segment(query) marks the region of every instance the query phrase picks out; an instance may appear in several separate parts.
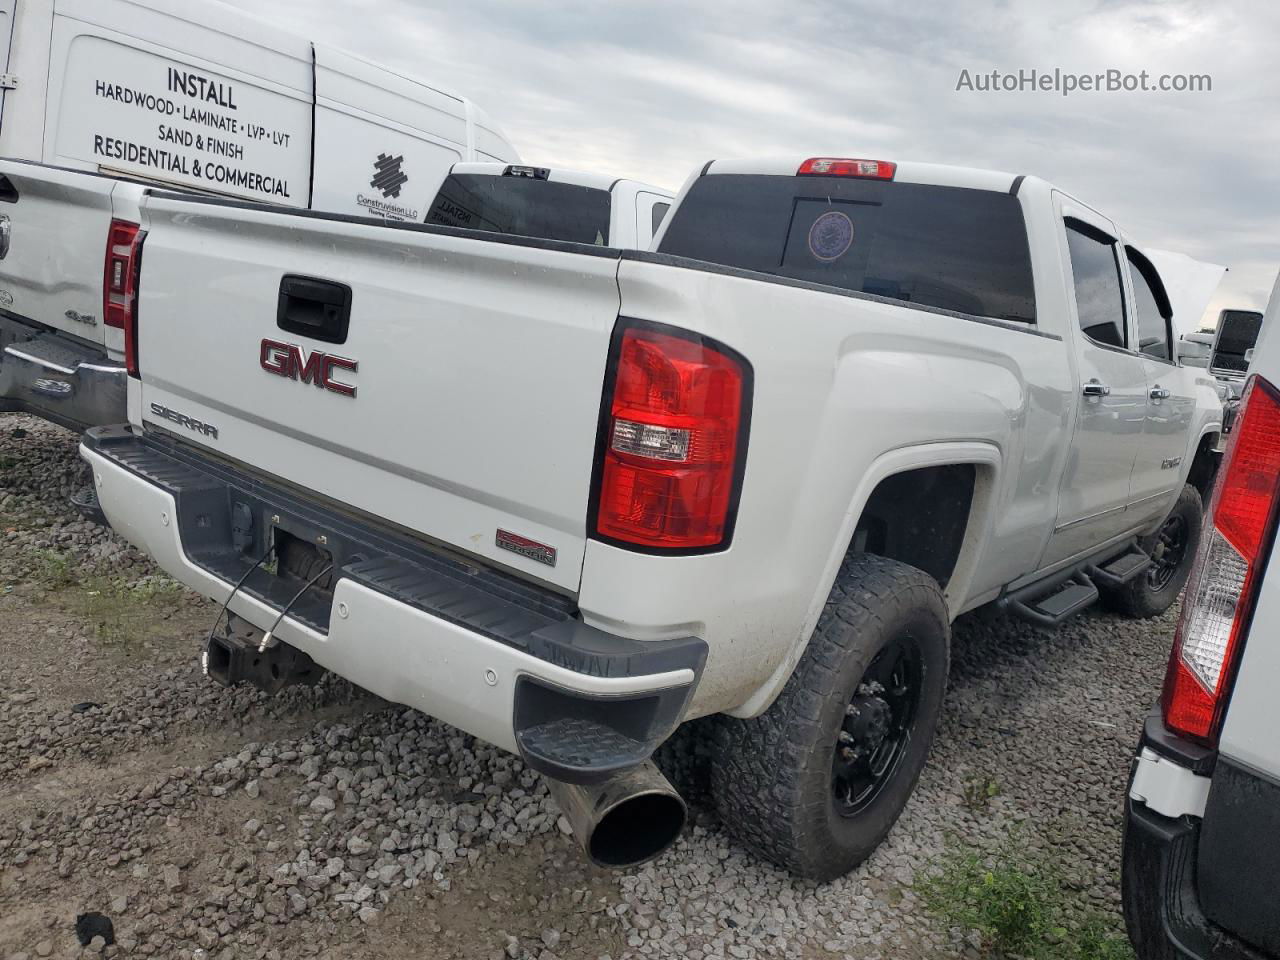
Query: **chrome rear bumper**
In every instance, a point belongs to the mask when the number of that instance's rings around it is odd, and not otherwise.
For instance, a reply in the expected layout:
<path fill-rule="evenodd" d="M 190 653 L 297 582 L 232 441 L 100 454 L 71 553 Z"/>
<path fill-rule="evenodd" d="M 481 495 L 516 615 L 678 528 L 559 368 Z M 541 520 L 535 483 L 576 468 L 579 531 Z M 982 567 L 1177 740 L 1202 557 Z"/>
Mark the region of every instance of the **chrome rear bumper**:
<path fill-rule="evenodd" d="M 5 318 L 0 319 L 0 388 L 0 410 L 27 412 L 75 430 L 82 430 L 90 426 L 121 422 L 126 419 L 127 377 L 124 365 L 109 358 L 102 352 L 50 333 L 19 338 L 21 334 L 34 332 L 32 328 Z"/>

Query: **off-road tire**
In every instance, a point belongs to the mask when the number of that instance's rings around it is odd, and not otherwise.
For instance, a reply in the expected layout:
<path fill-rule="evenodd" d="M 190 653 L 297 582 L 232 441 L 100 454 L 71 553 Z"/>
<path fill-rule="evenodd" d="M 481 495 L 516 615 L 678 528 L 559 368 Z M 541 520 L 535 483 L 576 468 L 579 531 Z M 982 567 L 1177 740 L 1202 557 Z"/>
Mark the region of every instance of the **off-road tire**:
<path fill-rule="evenodd" d="M 1108 608 L 1134 619 L 1145 619 L 1161 615 L 1174 603 L 1184 587 L 1190 574 L 1200 540 L 1203 512 L 1200 494 L 1193 485 L 1185 484 L 1165 523 L 1176 520 L 1181 523 L 1187 538 L 1179 562 L 1170 579 L 1157 587 L 1146 571 L 1118 589 L 1100 585 L 1100 591 Z M 1139 547 L 1150 556 L 1160 544 L 1164 523 L 1161 529 L 1140 541 Z"/>
<path fill-rule="evenodd" d="M 929 753 L 944 698 L 949 661 L 949 617 L 938 583 L 919 569 L 871 554 L 852 554 L 844 560 L 811 639 L 780 696 L 763 715 L 746 720 L 718 716 L 712 726 L 711 786 L 720 818 L 729 831 L 756 854 L 800 876 L 821 880 L 838 878 L 863 862 L 887 835 L 910 797 Z M 833 760 L 846 709 L 877 652 L 903 636 L 919 649 L 922 676 L 917 707 L 899 763 L 869 806 L 853 817 L 839 814 L 834 791 Z"/>

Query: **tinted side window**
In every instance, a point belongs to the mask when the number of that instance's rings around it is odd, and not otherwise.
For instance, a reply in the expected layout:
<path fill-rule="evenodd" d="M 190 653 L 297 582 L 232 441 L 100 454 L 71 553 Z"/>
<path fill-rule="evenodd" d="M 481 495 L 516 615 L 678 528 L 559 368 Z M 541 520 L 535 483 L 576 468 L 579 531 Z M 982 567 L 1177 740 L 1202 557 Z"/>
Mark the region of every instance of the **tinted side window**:
<path fill-rule="evenodd" d="M 608 243 L 612 199 L 606 190 L 522 177 L 475 174 L 452 174 L 445 180 L 426 218 L 427 223 L 495 232 L 526 237 L 601 245 Z"/>
<path fill-rule="evenodd" d="M 651 214 L 652 218 L 652 222 L 651 235 L 656 235 L 671 205 L 670 203 L 656 203 L 652 208 Z"/>
<path fill-rule="evenodd" d="M 977 316 L 1034 324 L 1035 298 L 1027 233 L 1019 201 L 1007 192 L 828 176 L 788 176 L 712 174 L 697 179 L 671 217 L 660 252 Z"/>
<path fill-rule="evenodd" d="M 1086 336 L 1098 343 L 1123 348 L 1127 345 L 1122 288 L 1114 241 L 1085 224 L 1068 219 L 1066 227 L 1079 323 Z"/>
<path fill-rule="evenodd" d="M 1161 298 L 1154 292 L 1151 274 L 1155 271 L 1151 264 L 1131 251 L 1128 253 L 1135 299 L 1135 304 L 1140 352 L 1151 357 L 1170 362 L 1173 360 L 1168 317 L 1160 305 Z"/>

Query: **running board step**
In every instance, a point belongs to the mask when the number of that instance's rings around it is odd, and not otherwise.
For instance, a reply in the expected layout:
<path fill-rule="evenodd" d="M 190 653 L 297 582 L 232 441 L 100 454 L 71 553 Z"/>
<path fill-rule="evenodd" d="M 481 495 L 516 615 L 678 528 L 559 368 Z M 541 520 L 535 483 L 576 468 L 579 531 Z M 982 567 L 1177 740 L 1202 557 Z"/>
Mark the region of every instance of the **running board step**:
<path fill-rule="evenodd" d="M 1078 574 L 1075 578 L 1059 583 L 1048 592 L 1039 597 L 1031 598 L 1010 597 L 1007 602 L 1007 609 L 1016 615 L 1038 626 L 1054 628 L 1096 603 L 1099 598 L 1099 593 L 1094 583 L 1086 575 Z"/>
<path fill-rule="evenodd" d="M 1146 571 L 1151 563 L 1150 556 L 1136 548 L 1111 560 L 1100 566 L 1091 565 L 1085 568 L 1089 577 L 1107 587 L 1118 588 L 1128 584 Z"/>

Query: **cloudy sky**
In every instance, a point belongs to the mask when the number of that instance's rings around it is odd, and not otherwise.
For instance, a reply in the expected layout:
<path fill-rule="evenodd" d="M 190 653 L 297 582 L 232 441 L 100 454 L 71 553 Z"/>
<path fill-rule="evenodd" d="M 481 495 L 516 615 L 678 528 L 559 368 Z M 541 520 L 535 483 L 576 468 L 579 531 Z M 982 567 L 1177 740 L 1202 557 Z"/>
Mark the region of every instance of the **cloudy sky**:
<path fill-rule="evenodd" d="M 879 0 L 743 0 L 695 3 L 595 0 L 471 0 L 441 4 L 416 0 L 231 0 L 281 25 L 470 96 L 492 115 L 528 162 L 586 168 L 677 188 L 691 169 L 714 157 L 784 152 L 935 161 L 1040 175 L 1115 218 L 1139 244 L 1175 250 L 1231 268 L 1208 315 L 1225 306 L 1264 307 L 1280 262 L 1280 5 L 1262 0 L 1191 0 L 994 3 L 901 4 Z M 989 93 L 956 91 L 961 73 L 1022 70 L 1211 75 L 1211 92 Z"/>

